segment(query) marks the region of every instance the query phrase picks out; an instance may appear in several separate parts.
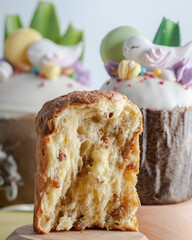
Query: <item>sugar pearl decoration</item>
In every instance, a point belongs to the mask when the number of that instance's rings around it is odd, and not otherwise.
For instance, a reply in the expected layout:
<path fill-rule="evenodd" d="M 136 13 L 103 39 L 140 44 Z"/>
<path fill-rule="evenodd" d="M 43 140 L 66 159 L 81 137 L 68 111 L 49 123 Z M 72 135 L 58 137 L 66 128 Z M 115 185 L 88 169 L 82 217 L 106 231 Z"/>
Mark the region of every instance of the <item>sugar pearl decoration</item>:
<path fill-rule="evenodd" d="M 155 71 L 155 75 L 159 77 L 161 77 L 162 73 L 161 69 L 156 69 Z"/>
<path fill-rule="evenodd" d="M 4 61 L 0 61 L 0 83 L 5 82 L 11 77 L 13 73 L 13 69 L 12 67 L 8 62 Z"/>
<path fill-rule="evenodd" d="M 161 78 L 166 80 L 169 81 L 175 82 L 176 81 L 176 77 L 175 73 L 171 70 L 167 69 L 163 69 L 165 70 L 162 70 Z"/>
<path fill-rule="evenodd" d="M 145 67 L 141 67 L 141 70 L 140 75 L 144 75 L 147 71 Z"/>

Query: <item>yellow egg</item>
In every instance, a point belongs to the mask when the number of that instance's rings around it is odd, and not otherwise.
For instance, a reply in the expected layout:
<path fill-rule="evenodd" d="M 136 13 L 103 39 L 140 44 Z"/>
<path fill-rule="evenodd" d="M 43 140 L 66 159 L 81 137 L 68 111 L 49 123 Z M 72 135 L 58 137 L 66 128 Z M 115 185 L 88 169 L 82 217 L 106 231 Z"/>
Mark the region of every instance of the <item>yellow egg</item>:
<path fill-rule="evenodd" d="M 159 69 L 156 69 L 155 71 L 155 75 L 159 77 L 161 77 L 162 73 L 163 72 Z"/>
<path fill-rule="evenodd" d="M 5 43 L 4 54 L 6 58 L 12 65 L 17 67 L 18 62 L 20 65 L 25 64 L 31 65 L 27 57 L 26 53 L 29 46 L 34 42 L 38 40 L 42 39 L 42 37 L 40 33 L 33 29 L 29 28 L 25 28 L 17 30 L 6 39 Z"/>
<path fill-rule="evenodd" d="M 46 64 L 41 67 L 40 72 L 42 74 L 47 78 L 50 79 L 54 79 L 60 76 L 61 72 L 61 67 L 58 66 L 51 62 L 50 62 Z"/>

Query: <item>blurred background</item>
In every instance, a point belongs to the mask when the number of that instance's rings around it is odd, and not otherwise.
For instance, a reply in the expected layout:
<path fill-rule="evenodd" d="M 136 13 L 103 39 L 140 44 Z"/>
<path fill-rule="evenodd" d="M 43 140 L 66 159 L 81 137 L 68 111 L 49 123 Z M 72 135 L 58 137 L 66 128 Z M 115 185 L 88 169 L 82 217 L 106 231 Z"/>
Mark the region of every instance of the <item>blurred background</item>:
<path fill-rule="evenodd" d="M 104 69 L 100 56 L 100 44 L 104 36 L 111 30 L 119 26 L 126 25 L 130 25 L 137 28 L 145 34 L 145 36 L 152 40 L 162 19 L 163 16 L 177 22 L 178 20 L 180 24 L 182 44 L 192 40 L 191 19 L 192 21 L 192 2 L 188 0 L 177 1 L 173 0 L 163 0 L 159 1 L 149 0 L 142 1 L 118 0 L 52 0 L 51 2 L 55 4 L 60 22 L 60 26 L 63 32 L 65 31 L 69 23 L 72 22 L 76 27 L 84 30 L 86 42 L 85 62 L 85 66 L 91 70 L 93 81 L 93 87 L 98 89 L 108 77 Z M 19 14 L 21 18 L 23 25 L 29 26 L 33 13 L 38 3 L 38 0 L 0 0 L 0 52 L 2 57 L 3 51 L 4 27 L 4 19 L 7 14 Z"/>

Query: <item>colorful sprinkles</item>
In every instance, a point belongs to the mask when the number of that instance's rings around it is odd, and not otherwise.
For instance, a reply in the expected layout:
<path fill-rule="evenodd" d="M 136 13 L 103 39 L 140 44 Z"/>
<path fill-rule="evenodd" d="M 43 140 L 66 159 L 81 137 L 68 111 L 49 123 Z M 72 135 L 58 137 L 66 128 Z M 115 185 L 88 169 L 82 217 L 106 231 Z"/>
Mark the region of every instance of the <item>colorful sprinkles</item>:
<path fill-rule="evenodd" d="M 145 77 L 141 79 L 140 82 L 142 82 L 146 81 L 147 78 Z"/>
<path fill-rule="evenodd" d="M 16 69 L 15 74 L 19 75 L 23 72 L 21 70 L 17 70 Z"/>
<path fill-rule="evenodd" d="M 46 79 L 46 76 L 43 74 L 38 75 L 41 77 L 39 78 Z"/>
<path fill-rule="evenodd" d="M 152 78 L 156 78 L 156 75 L 152 74 L 148 74 L 148 76 Z"/>
<path fill-rule="evenodd" d="M 119 77 L 118 79 L 117 77 L 116 82 L 121 82 L 122 81 Z"/>
<path fill-rule="evenodd" d="M 165 82 L 165 80 L 160 81 L 160 83 L 162 86 Z"/>
<path fill-rule="evenodd" d="M 37 67 L 33 67 L 32 71 L 36 74 L 39 73 L 39 68 Z"/>
<path fill-rule="evenodd" d="M 45 82 L 43 82 L 45 81 L 41 82 L 40 87 L 45 87 Z"/>
<path fill-rule="evenodd" d="M 168 69 L 165 69 L 165 71 L 161 69 L 155 69 L 154 71 L 148 72 L 147 73 L 147 69 L 143 67 L 141 67 L 141 71 L 139 75 L 140 75 L 140 79 L 136 79 L 139 80 L 141 82 L 145 82 L 146 80 L 150 78 L 155 79 L 160 81 L 156 81 L 157 83 L 158 84 L 163 85 L 167 82 L 165 81 L 175 81 L 179 84 L 183 86 L 184 86 L 185 91 L 186 89 L 187 91 L 190 87 L 181 81 L 180 82 L 174 79 L 172 79 L 166 78 L 168 73 L 172 71 Z M 113 86 L 114 91 L 117 91 L 119 89 L 118 84 L 125 80 L 131 80 L 127 78 L 121 78 L 118 76 L 113 76 L 114 82 L 117 84 Z M 134 83 L 130 83 L 125 86 L 129 87 L 132 87 Z M 107 85 L 111 84 L 111 82 L 109 81 L 107 81 L 106 84 Z M 133 76 L 132 78 L 134 78 Z"/>
<path fill-rule="evenodd" d="M 118 88 L 115 84 L 114 89 L 116 92 L 118 89 Z"/>

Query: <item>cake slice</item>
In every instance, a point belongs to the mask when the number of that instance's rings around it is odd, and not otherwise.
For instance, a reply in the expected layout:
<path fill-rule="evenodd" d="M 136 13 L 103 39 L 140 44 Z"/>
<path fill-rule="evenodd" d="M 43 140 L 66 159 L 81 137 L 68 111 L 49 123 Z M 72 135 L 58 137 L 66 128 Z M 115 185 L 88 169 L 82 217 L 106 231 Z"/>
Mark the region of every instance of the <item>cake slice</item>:
<path fill-rule="evenodd" d="M 34 228 L 37 233 L 47 233 L 52 230 L 68 230 L 73 227 L 77 230 L 95 227 L 110 229 L 128 230 L 137 231 L 138 227 L 135 213 L 139 204 L 140 204 L 135 186 L 137 182 L 137 175 L 139 168 L 139 144 L 138 139 L 142 129 L 142 116 L 139 109 L 124 96 L 116 92 L 100 90 L 101 91 L 93 91 L 73 92 L 69 94 L 55 99 L 44 104 L 36 119 L 37 141 L 36 164 L 37 164 L 35 197 L 34 220 Z"/>

